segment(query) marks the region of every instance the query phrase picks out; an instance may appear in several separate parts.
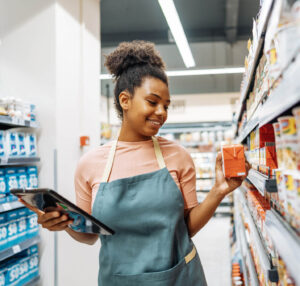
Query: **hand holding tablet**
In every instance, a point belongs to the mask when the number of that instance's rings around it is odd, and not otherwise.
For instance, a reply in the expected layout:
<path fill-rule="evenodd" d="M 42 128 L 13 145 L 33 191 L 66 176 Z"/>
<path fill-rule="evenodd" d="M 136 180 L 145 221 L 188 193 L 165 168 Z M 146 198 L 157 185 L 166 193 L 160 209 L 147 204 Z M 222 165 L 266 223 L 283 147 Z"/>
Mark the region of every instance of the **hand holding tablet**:
<path fill-rule="evenodd" d="M 24 205 L 41 216 L 43 221 L 39 221 L 42 225 L 50 230 L 63 230 L 68 226 L 75 231 L 79 232 L 100 234 L 107 235 L 114 234 L 114 231 L 107 226 L 84 211 L 54 191 L 49 189 L 12 189 L 11 193 L 18 197 Z"/>

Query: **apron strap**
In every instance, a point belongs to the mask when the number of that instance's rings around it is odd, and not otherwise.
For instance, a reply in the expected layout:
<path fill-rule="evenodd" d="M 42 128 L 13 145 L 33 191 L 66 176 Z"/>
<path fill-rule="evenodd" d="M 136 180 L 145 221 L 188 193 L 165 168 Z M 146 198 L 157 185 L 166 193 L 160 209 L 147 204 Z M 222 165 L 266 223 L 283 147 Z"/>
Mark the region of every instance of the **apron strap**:
<path fill-rule="evenodd" d="M 100 182 L 101 183 L 108 182 L 109 177 L 111 172 L 117 145 L 118 140 L 117 140 L 115 141 L 114 141 L 109 152 L 108 158 L 104 171 L 102 178 Z M 157 138 L 153 136 L 152 138 L 154 146 L 155 153 L 159 167 L 162 169 L 166 167 L 165 163 Z"/>
<path fill-rule="evenodd" d="M 159 167 L 161 168 L 159 169 L 162 169 L 166 167 L 164 159 L 162 154 L 161 149 L 159 145 L 158 139 L 157 138 L 153 136 L 152 138 L 154 146 L 155 153 Z"/>
<path fill-rule="evenodd" d="M 118 140 L 114 141 L 112 145 L 109 153 L 108 158 L 104 171 L 101 181 L 101 183 L 105 182 L 105 183 L 107 182 L 110 175 L 114 159 L 115 152 L 116 150 Z"/>

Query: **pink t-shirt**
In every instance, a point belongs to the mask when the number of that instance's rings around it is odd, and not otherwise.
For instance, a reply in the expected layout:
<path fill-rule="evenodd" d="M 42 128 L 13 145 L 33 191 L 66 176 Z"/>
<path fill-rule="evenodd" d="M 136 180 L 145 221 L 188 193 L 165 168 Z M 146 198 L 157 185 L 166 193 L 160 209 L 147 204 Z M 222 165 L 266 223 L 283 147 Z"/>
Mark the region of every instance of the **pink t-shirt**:
<path fill-rule="evenodd" d="M 93 203 L 95 199 L 108 157 L 112 142 L 109 142 L 90 151 L 81 157 L 76 170 L 75 177 L 75 188 L 77 205 L 89 213 L 91 213 Z M 136 142 L 129 142 L 119 141 L 117 147 L 109 181 L 112 181 L 123 178 L 130 177 L 155 171 L 159 169 L 152 140 Z M 196 179 L 194 163 L 189 153 L 181 146 L 162 137 L 158 137 L 159 144 L 167 167 L 171 175 L 181 192 L 184 200 L 185 209 L 195 207 L 198 203 L 196 192 Z"/>

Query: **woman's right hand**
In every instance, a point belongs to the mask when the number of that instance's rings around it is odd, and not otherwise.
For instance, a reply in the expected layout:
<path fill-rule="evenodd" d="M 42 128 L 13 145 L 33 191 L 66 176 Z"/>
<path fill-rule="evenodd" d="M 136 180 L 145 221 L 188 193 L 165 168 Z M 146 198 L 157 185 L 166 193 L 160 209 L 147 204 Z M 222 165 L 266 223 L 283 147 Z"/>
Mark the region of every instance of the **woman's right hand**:
<path fill-rule="evenodd" d="M 32 211 L 36 213 L 38 215 L 38 219 L 37 222 L 44 228 L 49 230 L 50 231 L 60 231 L 68 229 L 68 225 L 73 223 L 73 220 L 68 217 L 68 215 L 61 213 L 59 207 L 51 209 L 50 211 L 44 212 L 30 205 L 23 200 L 19 198 L 19 201 Z"/>

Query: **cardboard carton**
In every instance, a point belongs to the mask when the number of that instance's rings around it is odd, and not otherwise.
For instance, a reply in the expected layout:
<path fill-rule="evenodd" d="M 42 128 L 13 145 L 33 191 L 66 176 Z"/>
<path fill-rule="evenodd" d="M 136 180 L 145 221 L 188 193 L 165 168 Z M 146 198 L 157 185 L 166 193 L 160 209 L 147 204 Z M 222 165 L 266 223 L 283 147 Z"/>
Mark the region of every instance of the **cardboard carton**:
<path fill-rule="evenodd" d="M 239 144 L 235 145 L 232 145 L 222 146 L 223 169 L 224 176 L 227 178 L 244 176 L 246 174 L 245 159 L 244 150 L 244 146 Z"/>

